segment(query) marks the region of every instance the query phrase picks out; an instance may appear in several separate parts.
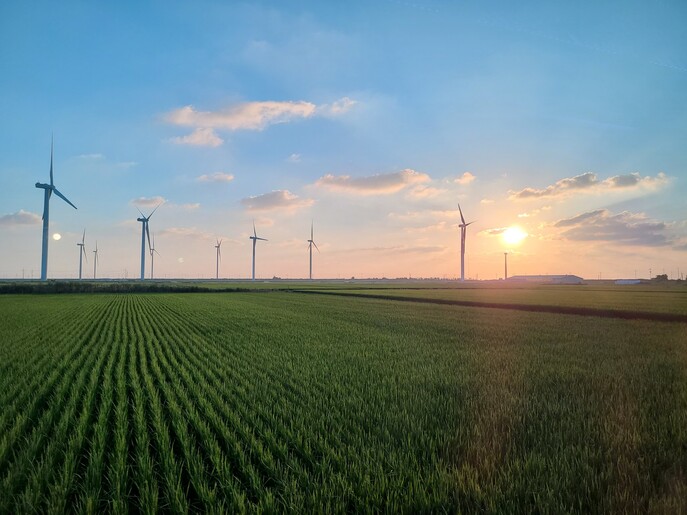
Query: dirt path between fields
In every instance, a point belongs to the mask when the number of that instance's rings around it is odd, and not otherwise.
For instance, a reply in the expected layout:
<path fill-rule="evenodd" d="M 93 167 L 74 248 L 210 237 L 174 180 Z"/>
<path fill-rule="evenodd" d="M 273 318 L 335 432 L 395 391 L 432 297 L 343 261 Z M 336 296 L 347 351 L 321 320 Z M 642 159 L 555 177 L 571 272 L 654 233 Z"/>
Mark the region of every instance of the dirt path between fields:
<path fill-rule="evenodd" d="M 668 322 L 687 323 L 687 315 L 681 314 L 638 311 L 618 310 L 597 308 L 509 303 L 501 303 L 440 299 L 433 299 L 417 297 L 404 297 L 382 294 L 367 294 L 338 291 L 308 290 L 289 290 L 296 293 L 339 296 L 408 302 L 435 304 L 470 307 L 502 309 L 535 312 L 614 318 L 632 320 L 646 320 Z"/>

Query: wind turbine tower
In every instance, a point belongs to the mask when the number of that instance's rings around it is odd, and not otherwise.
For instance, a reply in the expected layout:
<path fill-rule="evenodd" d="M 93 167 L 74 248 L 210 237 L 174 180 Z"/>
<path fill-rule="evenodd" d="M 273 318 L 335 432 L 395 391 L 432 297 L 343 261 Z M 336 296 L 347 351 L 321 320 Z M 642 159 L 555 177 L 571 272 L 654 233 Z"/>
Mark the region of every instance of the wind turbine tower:
<path fill-rule="evenodd" d="M 81 242 L 76 245 L 80 247 L 79 256 L 79 280 L 83 279 L 82 278 L 82 262 L 85 257 L 86 259 L 85 242 L 85 228 L 84 230 Z"/>
<path fill-rule="evenodd" d="M 42 249 L 41 272 L 41 280 L 47 280 L 48 250 L 49 228 L 49 203 L 52 192 L 61 198 L 75 209 L 77 209 L 75 205 L 71 202 L 54 186 L 53 175 L 53 142 L 51 139 L 50 177 L 50 184 L 36 182 L 35 187 L 44 190 L 44 207 L 43 214 Z"/>
<path fill-rule="evenodd" d="M 147 217 L 139 210 L 141 217 L 137 218 L 137 221 L 142 223 L 141 244 L 141 262 L 140 279 L 144 281 L 145 267 L 145 242 L 147 236 L 148 243 L 148 247 L 151 248 L 151 244 L 148 224 L 149 220 L 157 209 L 159 208 L 161 204 L 158 205 Z"/>
<path fill-rule="evenodd" d="M 461 281 L 465 280 L 464 272 L 465 258 L 465 254 L 466 236 L 467 228 L 470 224 L 474 223 L 474 221 L 466 223 L 461 209 L 459 203 L 458 205 L 461 219 L 461 223 L 459 225 L 461 232 Z"/>
<path fill-rule="evenodd" d="M 504 252 L 504 280 L 508 279 L 508 273 L 507 260 L 508 252 Z"/>
<path fill-rule="evenodd" d="M 98 249 L 97 240 L 96 243 L 95 250 L 93 251 L 94 255 L 94 270 L 93 277 L 94 281 L 96 279 L 96 275 L 98 259 Z"/>
<path fill-rule="evenodd" d="M 312 280 L 312 251 L 313 245 L 317 250 L 320 253 L 319 249 L 314 241 L 313 236 L 313 225 L 311 221 L 311 235 L 309 240 L 307 240 L 309 244 L 308 246 L 309 250 L 309 279 Z"/>
<path fill-rule="evenodd" d="M 222 240 L 218 238 L 216 246 L 215 244 L 216 252 L 216 279 L 219 279 L 219 264 L 221 260 L 221 246 Z"/>
<path fill-rule="evenodd" d="M 159 252 L 155 249 L 155 244 L 154 235 L 153 233 L 152 241 L 152 245 L 151 247 L 149 243 L 150 248 L 151 262 L 151 277 L 150 275 L 151 281 L 154 277 L 154 255 L 156 252 L 159 256 Z"/>
<path fill-rule="evenodd" d="M 259 240 L 264 241 L 268 241 L 269 240 L 263 238 L 257 237 L 257 235 L 255 227 L 255 223 L 253 221 L 254 235 L 249 237 L 252 241 L 252 280 L 255 280 L 255 262 L 256 246 L 256 242 Z"/>

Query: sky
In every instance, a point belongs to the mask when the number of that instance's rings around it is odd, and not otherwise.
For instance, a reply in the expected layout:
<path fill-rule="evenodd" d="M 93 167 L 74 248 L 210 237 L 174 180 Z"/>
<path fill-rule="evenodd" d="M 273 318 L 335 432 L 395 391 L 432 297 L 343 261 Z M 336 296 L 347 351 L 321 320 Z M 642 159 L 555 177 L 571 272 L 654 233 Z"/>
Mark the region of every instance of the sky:
<path fill-rule="evenodd" d="M 54 140 L 54 184 L 78 209 L 53 196 L 50 203 L 49 278 L 77 277 L 80 240 L 86 230 L 84 277 L 93 277 L 93 250 L 98 243 L 98 277 L 133 278 L 140 274 L 141 225 L 136 218 L 161 204 L 149 222 L 156 248 L 155 277 L 203 278 L 215 276 L 217 240 L 222 239 L 220 277 L 250 278 L 253 222 L 259 237 L 255 271 L 259 278 L 302 278 L 308 275 L 308 240 L 314 227 L 313 275 L 317 278 L 410 277 L 456 278 L 460 273 L 459 202 L 467 222 L 466 277 L 478 279 L 503 278 L 504 252 L 508 252 L 508 274 L 573 274 L 592 279 L 650 277 L 664 272 L 674 279 L 687 271 L 687 4 L 681 0 L 604 2 L 380 0 L 339 2 L 11 2 L 0 3 L 0 278 L 40 276 L 43 193 L 33 184 L 49 181 L 51 136 Z"/>

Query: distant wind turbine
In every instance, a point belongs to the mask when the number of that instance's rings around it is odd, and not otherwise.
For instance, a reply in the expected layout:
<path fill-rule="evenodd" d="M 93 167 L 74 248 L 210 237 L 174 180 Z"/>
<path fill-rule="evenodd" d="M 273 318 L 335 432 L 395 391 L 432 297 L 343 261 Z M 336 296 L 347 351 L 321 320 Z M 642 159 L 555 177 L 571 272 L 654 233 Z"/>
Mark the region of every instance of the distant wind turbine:
<path fill-rule="evenodd" d="M 221 260 L 221 246 L 222 240 L 218 238 L 216 246 L 215 244 L 216 252 L 216 279 L 220 278 L 219 277 L 219 264 Z"/>
<path fill-rule="evenodd" d="M 504 280 L 508 279 L 508 269 L 507 260 L 508 252 L 504 252 Z"/>
<path fill-rule="evenodd" d="M 93 276 L 94 280 L 96 279 L 96 275 L 98 259 L 98 249 L 97 240 L 96 243 L 95 250 L 93 251 L 94 255 L 94 271 Z"/>
<path fill-rule="evenodd" d="M 148 247 L 151 248 L 149 229 L 148 224 L 149 220 L 157 209 L 159 208 L 161 204 L 158 204 L 152 212 L 147 217 L 139 210 L 141 217 L 136 220 L 142 223 L 141 244 L 141 262 L 140 279 L 144 281 L 145 267 L 145 242 L 147 236 L 148 243 Z"/>
<path fill-rule="evenodd" d="M 255 227 L 255 223 L 253 221 L 254 235 L 249 237 L 252 241 L 252 280 L 255 280 L 255 262 L 256 246 L 256 242 L 259 240 L 264 241 L 268 241 L 269 240 L 263 238 L 257 237 L 257 235 Z"/>
<path fill-rule="evenodd" d="M 461 281 L 465 280 L 464 272 L 465 256 L 466 236 L 467 228 L 470 224 L 474 223 L 474 221 L 466 223 L 461 209 L 459 203 L 458 205 L 461 219 L 461 223 L 459 225 L 461 232 Z"/>
<path fill-rule="evenodd" d="M 156 252 L 159 256 L 160 255 L 158 251 L 155 248 L 155 242 L 154 235 L 153 233 L 152 241 L 152 245 L 151 247 L 149 242 L 150 249 L 151 261 L 151 276 L 150 274 L 151 281 L 154 277 L 154 255 Z"/>
<path fill-rule="evenodd" d="M 80 247 L 79 256 L 79 280 L 83 279 L 82 278 L 82 262 L 85 257 L 86 259 L 85 242 L 85 228 L 84 230 L 81 242 L 76 245 Z"/>
<path fill-rule="evenodd" d="M 35 187 L 37 188 L 44 189 L 44 205 L 43 216 L 42 249 L 41 272 L 41 280 L 47 280 L 48 250 L 49 222 L 49 201 L 53 192 L 74 208 L 77 209 L 75 205 L 71 202 L 54 186 L 53 175 L 53 142 L 51 138 L 50 176 L 50 184 L 36 182 Z"/>
<path fill-rule="evenodd" d="M 309 279 L 312 280 L 312 251 L 313 245 L 317 250 L 319 254 L 319 249 L 314 241 L 313 236 L 313 224 L 311 221 L 311 235 L 309 240 L 307 240 L 309 244 L 308 246 L 309 250 Z"/>

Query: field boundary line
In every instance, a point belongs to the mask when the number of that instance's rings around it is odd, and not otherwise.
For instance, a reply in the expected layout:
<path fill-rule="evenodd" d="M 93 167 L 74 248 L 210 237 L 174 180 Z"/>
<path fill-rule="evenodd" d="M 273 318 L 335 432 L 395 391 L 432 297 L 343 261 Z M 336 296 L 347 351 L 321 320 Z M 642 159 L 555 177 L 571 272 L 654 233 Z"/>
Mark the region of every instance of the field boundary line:
<path fill-rule="evenodd" d="M 664 313 L 641 311 L 618 310 L 598 308 L 563 306 L 551 306 L 535 304 L 499 303 L 476 301 L 441 299 L 434 299 L 418 297 L 405 297 L 389 295 L 356 293 L 339 291 L 305 290 L 289 290 L 293 293 L 336 296 L 419 303 L 481 308 L 503 309 L 510 310 L 597 317 L 631 320 L 647 320 L 665 322 L 687 323 L 687 315 L 671 313 Z"/>

